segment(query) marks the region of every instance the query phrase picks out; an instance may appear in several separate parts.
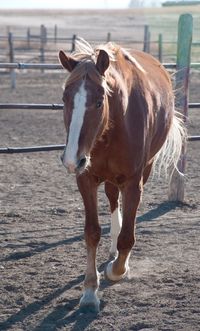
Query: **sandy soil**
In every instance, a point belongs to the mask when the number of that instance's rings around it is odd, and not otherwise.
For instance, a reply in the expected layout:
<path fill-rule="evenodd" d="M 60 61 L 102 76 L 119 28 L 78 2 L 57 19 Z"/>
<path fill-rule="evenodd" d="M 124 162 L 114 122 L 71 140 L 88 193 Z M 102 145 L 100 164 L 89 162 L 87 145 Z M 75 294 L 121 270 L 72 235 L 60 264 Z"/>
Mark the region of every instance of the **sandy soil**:
<path fill-rule="evenodd" d="M 83 237 L 84 213 L 82 202 L 73 175 L 67 175 L 60 161 L 60 152 L 5 155 L 0 155 L 0 330 L 25 331 L 62 331 L 67 330 L 80 331 L 85 330 L 122 331 L 126 330 L 141 331 L 198 331 L 200 323 L 200 271 L 199 262 L 200 250 L 199 246 L 200 186 L 199 141 L 188 144 L 186 195 L 184 204 L 167 203 L 167 183 L 163 180 L 150 180 L 146 187 L 141 205 L 138 212 L 137 227 L 137 241 L 130 260 L 131 272 L 128 280 L 114 284 L 104 279 L 104 268 L 109 256 L 110 239 L 109 235 L 110 215 L 107 200 L 101 187 L 99 191 L 99 215 L 102 228 L 102 236 L 98 253 L 98 267 L 102 275 L 99 295 L 101 299 L 101 312 L 97 315 L 90 313 L 86 316 L 80 312 L 78 305 L 82 290 L 86 260 L 86 255 Z M 0 110 L 0 146 L 30 146 L 36 144 L 56 144 L 64 143 L 65 137 L 61 111 Z M 17 90 L 10 92 L 9 76 L 0 74 L 1 102 L 47 102 L 52 103 L 61 102 L 62 91 L 61 87 L 64 80 L 64 72 L 56 73 L 29 72 L 17 73 Z M 198 101 L 200 80 L 198 72 L 193 72 L 191 78 L 191 88 L 190 97 L 193 102 Z M 199 109 L 190 111 L 189 134 L 199 134 Z"/>

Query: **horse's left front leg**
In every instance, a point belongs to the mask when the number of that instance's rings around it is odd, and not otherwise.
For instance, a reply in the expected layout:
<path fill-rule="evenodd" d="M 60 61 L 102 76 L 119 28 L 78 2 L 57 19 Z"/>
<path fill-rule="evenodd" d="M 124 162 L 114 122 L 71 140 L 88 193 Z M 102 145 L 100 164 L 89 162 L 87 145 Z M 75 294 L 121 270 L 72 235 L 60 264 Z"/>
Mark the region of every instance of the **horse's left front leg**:
<path fill-rule="evenodd" d="M 97 188 L 98 186 L 94 178 L 87 173 L 85 173 L 77 177 L 77 182 L 80 192 L 82 196 L 85 208 L 85 237 L 87 252 L 87 265 L 85 278 L 84 285 L 85 289 L 82 297 L 80 301 L 80 308 L 85 311 L 90 310 L 88 311 L 98 312 L 99 308 L 100 302 L 97 296 L 97 293 L 99 285 L 99 276 L 96 265 L 96 252 L 98 244 L 100 239 L 101 233 L 101 229 L 98 222 L 97 207 Z"/>

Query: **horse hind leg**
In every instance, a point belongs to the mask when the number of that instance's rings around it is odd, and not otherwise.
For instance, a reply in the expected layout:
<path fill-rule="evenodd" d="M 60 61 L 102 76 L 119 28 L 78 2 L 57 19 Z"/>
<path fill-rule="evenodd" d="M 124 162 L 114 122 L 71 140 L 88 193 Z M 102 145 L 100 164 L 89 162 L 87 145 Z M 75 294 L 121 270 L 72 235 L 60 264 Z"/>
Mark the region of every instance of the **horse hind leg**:
<path fill-rule="evenodd" d="M 115 257 L 118 255 L 117 244 L 118 237 L 121 230 L 122 222 L 122 218 L 119 206 L 115 209 L 115 210 L 111 215 L 111 233 L 110 231 L 111 236 L 111 240 L 110 255 L 111 259 L 113 257 Z"/>
<path fill-rule="evenodd" d="M 111 213 L 111 228 L 110 232 L 111 238 L 110 257 L 112 258 L 117 256 L 118 255 L 117 246 L 117 242 L 119 234 L 121 230 L 122 223 L 122 219 L 120 210 L 119 199 L 119 189 L 114 185 L 106 181 L 105 186 L 105 191 L 107 196 L 109 200 Z"/>
<path fill-rule="evenodd" d="M 123 188 L 122 193 L 122 204 L 123 218 L 122 227 L 120 233 L 118 237 L 117 246 L 119 253 L 117 257 L 107 265 L 106 271 L 106 275 L 110 280 L 114 281 L 118 281 L 127 276 L 129 269 L 129 259 L 131 250 L 135 242 L 135 219 L 137 210 L 140 200 L 142 188 L 142 182 L 141 179 L 137 185 L 133 182 L 129 183 L 126 187 Z"/>
<path fill-rule="evenodd" d="M 148 164 L 145 168 L 143 174 L 143 185 L 145 185 L 151 173 L 152 168 L 153 164 L 154 159 L 153 161 L 152 159 L 151 163 Z"/>

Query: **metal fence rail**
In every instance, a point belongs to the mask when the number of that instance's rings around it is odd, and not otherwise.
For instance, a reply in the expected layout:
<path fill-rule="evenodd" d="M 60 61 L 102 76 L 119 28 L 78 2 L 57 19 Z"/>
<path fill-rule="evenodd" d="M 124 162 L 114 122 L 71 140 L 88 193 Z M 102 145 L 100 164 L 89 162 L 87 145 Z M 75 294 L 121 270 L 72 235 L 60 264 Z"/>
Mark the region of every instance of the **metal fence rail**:
<path fill-rule="evenodd" d="M 31 104 L 25 103 L 0 103 L 0 109 L 29 109 L 33 110 L 40 109 L 46 110 L 44 109 L 57 110 L 63 109 L 63 104 L 39 104 L 29 103 Z"/>
<path fill-rule="evenodd" d="M 41 63 L 24 63 L 18 62 L 20 63 L 0 63 L 0 69 L 35 69 L 54 70 L 63 69 L 62 65 L 60 64 Z M 163 63 L 163 66 L 167 69 L 176 69 L 176 63 Z M 200 63 L 191 63 L 190 67 L 193 68 L 200 68 Z"/>
<path fill-rule="evenodd" d="M 63 104 L 43 104 L 39 104 L 29 103 L 31 104 L 25 103 L 0 103 L 0 109 L 29 109 L 34 110 L 38 109 L 49 110 L 62 110 L 63 108 Z M 190 109 L 200 108 L 200 103 L 189 103 L 188 105 Z"/>
<path fill-rule="evenodd" d="M 61 64 L 57 64 L 39 63 L 22 63 L 18 62 L 20 63 L 0 63 L 0 69 L 43 69 L 48 70 L 46 69 L 53 70 L 63 69 L 63 68 Z"/>
<path fill-rule="evenodd" d="M 199 141 L 200 140 L 200 136 L 196 135 L 194 136 L 188 136 L 188 141 Z"/>
<path fill-rule="evenodd" d="M 51 151 L 55 151 L 62 150 L 65 148 L 65 144 L 60 144 L 58 145 L 47 145 L 39 146 L 21 147 L 6 147 L 0 148 L 0 154 L 8 154 L 25 153 L 44 152 Z M 188 136 L 188 141 L 198 141 L 200 140 L 200 136 Z"/>
<path fill-rule="evenodd" d="M 61 145 L 48 145 L 40 146 L 22 147 L 8 147 L 0 148 L 0 154 L 7 154 L 24 153 L 41 152 L 51 151 L 62 150 L 63 150 L 65 146 L 64 144 L 59 144 Z"/>

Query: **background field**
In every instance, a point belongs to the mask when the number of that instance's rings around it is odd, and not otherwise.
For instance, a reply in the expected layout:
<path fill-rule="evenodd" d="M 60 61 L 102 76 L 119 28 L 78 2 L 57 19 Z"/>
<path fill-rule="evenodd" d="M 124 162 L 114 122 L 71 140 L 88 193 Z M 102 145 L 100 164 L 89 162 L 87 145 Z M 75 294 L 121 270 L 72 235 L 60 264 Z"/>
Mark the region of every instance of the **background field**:
<path fill-rule="evenodd" d="M 167 203 L 167 180 L 151 179 L 146 187 L 138 214 L 137 225 L 137 242 L 131 257 L 131 272 L 128 280 L 115 284 L 110 283 L 104 279 L 103 270 L 108 257 L 110 242 L 109 234 L 110 220 L 109 207 L 101 186 L 99 194 L 99 212 L 102 229 L 102 237 L 98 254 L 98 264 L 101 275 L 100 297 L 101 301 L 101 313 L 97 316 L 92 314 L 82 315 L 77 307 L 82 291 L 86 259 L 85 247 L 83 238 L 84 216 L 83 206 L 73 176 L 67 174 L 60 161 L 60 152 L 30 154 L 0 155 L 0 330 L 25 331 L 92 330 L 115 331 L 129 330 L 138 331 L 198 331 L 200 323 L 200 273 L 199 262 L 200 250 L 199 246 L 200 186 L 199 142 L 188 143 L 186 195 L 184 204 Z M 36 34 L 40 24 L 44 24 L 50 29 L 57 24 L 61 34 L 69 36 L 76 33 L 90 40 L 105 39 L 108 31 L 112 33 L 113 39 L 137 39 L 143 38 L 143 30 L 134 26 L 149 23 L 156 36 L 162 30 L 167 38 L 176 40 L 176 33 L 178 16 L 182 9 L 175 10 L 170 8 L 153 11 L 71 12 L 0 12 L 0 35 L 6 33 L 6 26 L 10 26 L 14 34 L 24 34 L 28 25 Z M 61 111 L 0 110 L 0 146 L 29 146 L 35 144 L 65 143 L 65 134 Z M 16 102 L 61 103 L 63 83 L 65 79 L 65 71 L 43 73 L 29 70 L 17 72 L 17 89 L 10 91 L 10 79 L 5 71 L 0 72 L 0 102 Z M 200 72 L 192 70 L 190 82 L 190 102 L 199 102 Z M 188 128 L 190 134 L 199 134 L 199 109 L 190 110 Z M 199 6 L 193 9 L 195 18 L 195 39 L 199 36 Z M 19 59 L 28 59 L 27 55 L 20 51 Z M 55 49 L 65 48 L 65 44 L 54 45 Z M 57 62 L 56 51 L 51 61 Z M 29 58 L 33 57 L 30 50 Z"/>
<path fill-rule="evenodd" d="M 111 32 L 111 40 L 118 42 L 122 45 L 128 47 L 134 47 L 142 49 L 144 36 L 144 25 L 149 25 L 151 34 L 151 53 L 157 56 L 158 50 L 158 37 L 159 33 L 163 33 L 163 47 L 164 61 L 174 61 L 176 53 L 177 29 L 179 15 L 182 13 L 192 13 L 194 21 L 194 30 L 193 41 L 200 43 L 200 37 L 199 33 L 200 29 L 200 6 L 192 6 L 194 7 L 175 8 L 139 9 L 107 11 L 64 11 L 0 11 L 0 36 L 6 36 L 8 29 L 13 32 L 14 36 L 26 36 L 27 28 L 30 27 L 32 34 L 40 34 L 40 25 L 43 24 L 47 27 L 48 32 L 48 36 L 53 37 L 54 31 L 54 26 L 57 25 L 58 29 L 58 36 L 68 38 L 75 34 L 84 38 L 91 42 L 92 44 L 106 41 L 108 32 Z M 55 51 L 61 47 L 67 50 L 71 49 L 71 44 L 67 43 L 50 44 L 46 46 L 46 51 L 51 50 L 51 61 L 57 60 Z M 15 60 L 22 59 L 28 60 L 33 56 L 33 48 L 29 51 L 29 56 L 25 53 L 21 42 L 14 43 L 19 49 L 18 55 Z M 200 54 L 200 45 L 192 47 L 192 62 L 198 61 Z M 4 46 L 0 38 L 0 51 L 2 47 L 2 57 Z M 34 49 L 37 46 L 41 46 L 32 44 Z M 22 52 L 19 51 L 22 46 Z"/>

